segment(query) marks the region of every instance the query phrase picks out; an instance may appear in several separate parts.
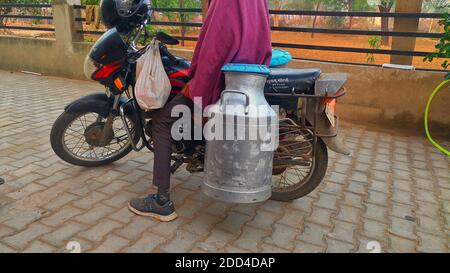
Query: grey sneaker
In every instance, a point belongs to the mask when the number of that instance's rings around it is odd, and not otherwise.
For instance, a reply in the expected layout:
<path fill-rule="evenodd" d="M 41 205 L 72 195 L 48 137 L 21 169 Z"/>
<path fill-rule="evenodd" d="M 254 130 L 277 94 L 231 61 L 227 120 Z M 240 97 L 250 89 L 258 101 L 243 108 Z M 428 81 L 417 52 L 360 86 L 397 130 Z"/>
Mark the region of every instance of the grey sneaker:
<path fill-rule="evenodd" d="M 157 194 L 152 194 L 145 198 L 137 198 L 133 199 L 129 202 L 128 207 L 132 212 L 138 215 L 147 217 L 151 217 L 163 222 L 167 222 L 175 220 L 177 217 L 174 206 L 172 201 L 167 201 L 164 205 L 160 205 L 157 201 Z"/>

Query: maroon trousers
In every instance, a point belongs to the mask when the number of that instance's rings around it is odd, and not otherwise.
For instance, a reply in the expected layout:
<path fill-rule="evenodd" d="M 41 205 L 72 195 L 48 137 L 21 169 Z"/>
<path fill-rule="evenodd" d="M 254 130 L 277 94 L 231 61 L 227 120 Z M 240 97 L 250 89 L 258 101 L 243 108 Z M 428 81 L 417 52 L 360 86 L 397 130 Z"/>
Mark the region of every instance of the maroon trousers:
<path fill-rule="evenodd" d="M 153 180 L 153 184 L 159 188 L 165 190 L 170 190 L 170 171 L 171 163 L 172 145 L 171 128 L 174 122 L 180 118 L 178 117 L 172 117 L 171 114 L 174 107 L 178 105 L 186 105 L 193 111 L 193 101 L 180 93 L 162 108 L 152 113 L 152 132 L 154 151 Z"/>

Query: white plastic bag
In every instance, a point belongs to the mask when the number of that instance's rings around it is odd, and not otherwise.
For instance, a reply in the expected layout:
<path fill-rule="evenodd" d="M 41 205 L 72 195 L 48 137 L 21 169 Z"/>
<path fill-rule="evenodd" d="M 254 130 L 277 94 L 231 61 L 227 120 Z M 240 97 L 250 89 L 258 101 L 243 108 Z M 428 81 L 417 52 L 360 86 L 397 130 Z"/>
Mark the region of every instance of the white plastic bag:
<path fill-rule="evenodd" d="M 136 73 L 137 79 L 135 88 L 136 100 L 141 108 L 145 111 L 148 111 L 162 108 L 166 103 L 171 91 L 171 84 L 163 66 L 157 41 L 153 41 L 150 45 L 146 53 L 139 58 L 137 62 Z"/>

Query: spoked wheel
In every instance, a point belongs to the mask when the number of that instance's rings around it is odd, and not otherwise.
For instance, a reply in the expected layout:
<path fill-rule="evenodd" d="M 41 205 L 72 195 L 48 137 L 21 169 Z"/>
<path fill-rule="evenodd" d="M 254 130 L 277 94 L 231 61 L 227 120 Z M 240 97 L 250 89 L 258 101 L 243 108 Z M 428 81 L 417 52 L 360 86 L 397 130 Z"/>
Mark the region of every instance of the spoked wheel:
<path fill-rule="evenodd" d="M 125 127 L 120 117 L 114 117 L 111 126 L 108 134 L 104 135 L 105 130 L 108 125 L 107 119 L 94 112 L 85 112 L 74 114 L 64 112 L 57 120 L 53 126 L 51 133 L 51 144 L 53 149 L 58 156 L 65 161 L 71 164 L 90 167 L 104 165 L 114 162 L 124 157 L 132 150 L 131 141 L 128 137 Z M 134 124 L 130 118 L 126 118 L 129 127 L 134 131 Z"/>
<path fill-rule="evenodd" d="M 314 149 L 314 140 L 312 132 L 309 130 L 300 128 L 294 125 L 280 123 L 280 140 L 279 147 L 274 155 L 274 162 L 272 184 L 272 199 L 285 202 L 295 200 L 305 196 L 312 192 L 322 181 L 326 173 L 328 162 L 328 155 L 325 143 L 320 139 L 318 139 Z"/>

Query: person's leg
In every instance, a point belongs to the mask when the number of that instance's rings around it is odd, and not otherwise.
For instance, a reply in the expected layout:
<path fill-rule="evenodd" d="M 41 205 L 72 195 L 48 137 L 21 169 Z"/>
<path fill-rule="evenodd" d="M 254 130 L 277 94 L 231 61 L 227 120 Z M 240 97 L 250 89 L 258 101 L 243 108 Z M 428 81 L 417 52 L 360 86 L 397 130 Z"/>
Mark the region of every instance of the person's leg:
<path fill-rule="evenodd" d="M 179 117 L 171 117 L 172 109 L 178 105 L 186 105 L 192 109 L 192 101 L 181 94 L 180 94 L 170 101 L 161 109 L 155 112 L 152 116 L 152 132 L 154 152 L 153 183 L 158 189 L 158 193 L 142 199 L 137 198 L 132 200 L 129 205 L 130 210 L 137 214 L 144 216 L 150 216 L 162 221 L 170 221 L 176 218 L 176 214 L 172 203 L 170 200 L 170 174 L 172 147 L 171 128 L 173 124 Z"/>

